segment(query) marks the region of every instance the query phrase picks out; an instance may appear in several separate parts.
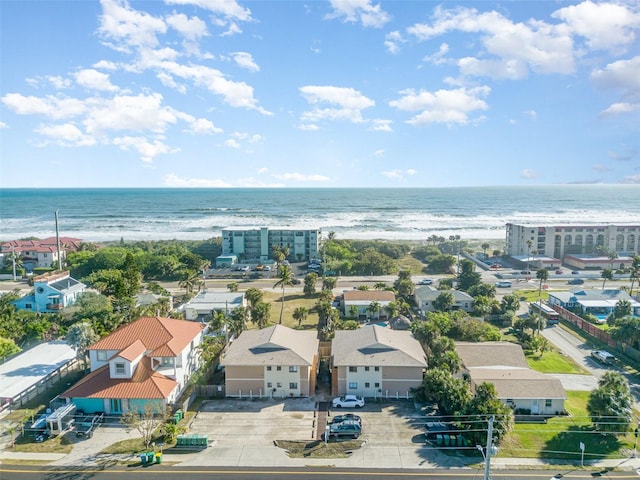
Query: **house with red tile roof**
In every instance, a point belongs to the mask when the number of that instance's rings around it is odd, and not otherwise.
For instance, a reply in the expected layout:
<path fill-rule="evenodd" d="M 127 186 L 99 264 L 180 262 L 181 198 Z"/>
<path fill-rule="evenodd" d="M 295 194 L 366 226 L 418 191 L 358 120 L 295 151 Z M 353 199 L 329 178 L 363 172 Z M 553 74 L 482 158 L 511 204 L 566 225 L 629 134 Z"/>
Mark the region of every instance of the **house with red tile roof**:
<path fill-rule="evenodd" d="M 5 254 L 14 252 L 16 256 L 20 258 L 23 265 L 27 271 L 31 271 L 35 268 L 51 268 L 58 260 L 58 237 L 49 237 L 44 239 L 14 240 L 0 244 L 0 253 Z M 67 253 L 77 251 L 80 247 L 82 240 L 71 237 L 59 237 L 60 249 L 60 253 L 63 265 L 66 258 Z"/>
<path fill-rule="evenodd" d="M 148 404 L 157 409 L 174 404 L 183 392 L 190 378 L 200 368 L 200 358 L 197 348 L 201 344 L 204 325 L 194 322 L 158 317 L 144 317 L 120 328 L 88 348 L 91 370 L 89 374 L 61 395 L 86 413 L 101 413 L 117 415 L 132 410 L 142 412 Z"/>

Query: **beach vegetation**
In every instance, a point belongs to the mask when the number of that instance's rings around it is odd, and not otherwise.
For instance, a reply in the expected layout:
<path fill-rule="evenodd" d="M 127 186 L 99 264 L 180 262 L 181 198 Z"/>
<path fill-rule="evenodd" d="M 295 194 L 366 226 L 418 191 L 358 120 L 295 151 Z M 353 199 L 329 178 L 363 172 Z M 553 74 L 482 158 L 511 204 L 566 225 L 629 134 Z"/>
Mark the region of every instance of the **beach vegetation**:
<path fill-rule="evenodd" d="M 628 431 L 633 417 L 633 398 L 631 394 L 629 385 L 625 377 L 620 373 L 611 371 L 607 371 L 598 381 L 598 387 L 591 391 L 587 404 L 587 410 L 592 421 L 596 429 L 601 432 L 607 432 L 613 434 L 623 434 Z"/>
<path fill-rule="evenodd" d="M 306 296 L 309 297 L 313 296 L 316 292 L 316 286 L 318 278 L 318 274 L 314 272 L 309 272 L 311 273 L 306 274 L 304 278 L 304 282 L 303 291 Z"/>
<path fill-rule="evenodd" d="M 393 287 L 397 295 L 404 298 L 410 298 L 414 293 L 415 286 L 411 278 L 411 272 L 408 270 L 401 270 L 398 274 L 398 278 L 394 281 Z"/>
<path fill-rule="evenodd" d="M 476 264 L 472 261 L 465 259 L 460 262 L 460 272 L 457 279 L 458 283 L 458 289 L 467 292 L 473 287 L 477 285 L 481 282 L 481 276 L 479 272 L 475 271 Z"/>

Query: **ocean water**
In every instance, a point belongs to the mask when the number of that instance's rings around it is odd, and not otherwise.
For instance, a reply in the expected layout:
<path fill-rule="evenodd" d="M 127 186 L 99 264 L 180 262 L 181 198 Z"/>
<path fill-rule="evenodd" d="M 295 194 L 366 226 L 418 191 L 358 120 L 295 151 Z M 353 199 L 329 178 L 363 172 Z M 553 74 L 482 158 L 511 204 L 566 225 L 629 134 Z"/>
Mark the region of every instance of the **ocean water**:
<path fill-rule="evenodd" d="M 333 230 L 338 238 L 362 239 L 423 240 L 434 234 L 441 236 L 459 235 L 464 239 L 505 239 L 505 223 L 541 225 L 582 224 L 640 224 L 640 185 L 558 185 L 541 186 L 397 189 L 53 189 L 1 189 L 0 194 L 0 240 L 4 241 L 32 236 L 42 238 L 55 235 L 55 211 L 58 210 L 60 235 L 95 241 L 183 239 L 201 240 L 218 236 L 223 227 L 275 226 L 306 229 L 320 228 L 325 234 Z"/>

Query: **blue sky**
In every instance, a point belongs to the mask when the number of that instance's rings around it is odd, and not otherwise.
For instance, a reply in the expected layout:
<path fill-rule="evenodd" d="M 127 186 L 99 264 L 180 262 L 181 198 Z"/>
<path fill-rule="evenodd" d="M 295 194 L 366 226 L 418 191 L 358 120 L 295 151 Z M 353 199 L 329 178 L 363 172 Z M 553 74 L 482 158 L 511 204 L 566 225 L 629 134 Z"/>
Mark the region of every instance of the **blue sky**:
<path fill-rule="evenodd" d="M 640 6 L 639 2 L 485 1 L 462 2 L 341 0 L 240 2 L 235 0 L 101 1 L 39 1 L 3 0 L 0 6 L 1 53 L 0 116 L 1 187 L 421 187 L 573 183 L 640 183 Z"/>

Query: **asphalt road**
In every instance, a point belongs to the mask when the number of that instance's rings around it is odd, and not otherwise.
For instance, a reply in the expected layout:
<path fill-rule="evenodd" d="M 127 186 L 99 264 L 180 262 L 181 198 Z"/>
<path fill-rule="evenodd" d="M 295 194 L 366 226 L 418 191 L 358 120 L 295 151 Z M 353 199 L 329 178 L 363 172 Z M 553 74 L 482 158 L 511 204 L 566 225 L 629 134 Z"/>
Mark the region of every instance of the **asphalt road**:
<path fill-rule="evenodd" d="M 87 479 L 98 480 L 118 480 L 124 477 L 135 478 L 153 478 L 158 480 L 197 479 L 270 480 L 296 479 L 303 480 L 312 480 L 337 478 L 355 480 L 367 480 L 373 478 L 383 478 L 391 480 L 406 480 L 418 478 L 478 480 L 483 478 L 483 470 L 419 470 L 415 471 L 399 470 L 351 470 L 335 469 L 330 467 L 319 469 L 306 468 L 302 469 L 258 469 L 236 468 L 225 469 L 219 468 L 212 469 L 194 468 L 188 469 L 155 465 L 148 468 L 141 467 L 85 470 L 81 469 L 48 469 L 40 467 L 14 466 L 0 466 L 0 479 L 5 480 L 27 480 L 46 479 L 83 480 Z M 491 472 L 491 479 L 512 480 L 568 479 L 591 479 L 598 477 L 621 479 L 632 478 L 636 479 L 640 476 L 635 472 L 618 472 L 585 468 L 572 470 L 515 471 L 503 470 Z"/>

